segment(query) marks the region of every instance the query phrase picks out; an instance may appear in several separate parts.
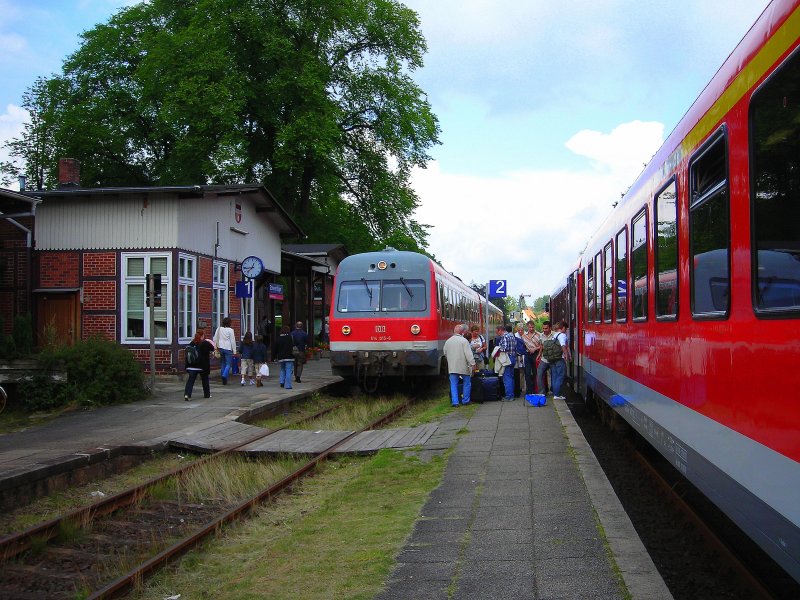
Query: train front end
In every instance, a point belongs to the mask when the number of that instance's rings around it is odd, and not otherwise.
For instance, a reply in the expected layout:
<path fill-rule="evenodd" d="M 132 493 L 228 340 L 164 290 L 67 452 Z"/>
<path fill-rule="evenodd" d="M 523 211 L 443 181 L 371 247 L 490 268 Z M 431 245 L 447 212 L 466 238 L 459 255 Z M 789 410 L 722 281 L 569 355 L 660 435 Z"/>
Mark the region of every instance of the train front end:
<path fill-rule="evenodd" d="M 388 249 L 381 251 L 351 256 L 342 261 L 336 274 L 330 318 L 330 341 L 332 372 L 346 378 L 354 378 L 366 391 L 373 391 L 380 379 L 386 377 L 403 379 L 439 375 L 441 358 L 439 336 L 439 321 L 437 317 L 434 273 L 430 259 L 417 253 Z"/>

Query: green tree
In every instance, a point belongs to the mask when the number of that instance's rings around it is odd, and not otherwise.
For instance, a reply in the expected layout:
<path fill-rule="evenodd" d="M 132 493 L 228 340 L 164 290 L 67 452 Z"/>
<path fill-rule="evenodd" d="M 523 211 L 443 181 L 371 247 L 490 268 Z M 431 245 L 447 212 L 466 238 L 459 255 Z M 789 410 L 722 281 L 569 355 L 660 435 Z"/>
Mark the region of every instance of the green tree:
<path fill-rule="evenodd" d="M 370 249 L 392 241 L 398 248 L 420 250 L 426 245 L 426 228 L 411 218 L 419 201 L 409 183 L 412 168 L 426 166 L 429 147 L 438 143 L 439 125 L 424 94 L 409 75 L 421 65 L 426 46 L 416 13 L 394 0 L 154 0 L 121 10 L 107 22 L 84 33 L 81 47 L 65 60 L 61 74 L 33 85 L 26 106 L 35 122 L 11 145 L 12 155 L 27 160 L 25 170 L 39 169 L 42 186 L 54 186 L 58 158 L 68 156 L 82 161 L 82 184 L 90 186 L 264 183 L 308 231 L 311 241 L 329 240 L 335 230 L 351 250 Z M 29 161 L 35 147 L 39 160 L 34 167 Z"/>

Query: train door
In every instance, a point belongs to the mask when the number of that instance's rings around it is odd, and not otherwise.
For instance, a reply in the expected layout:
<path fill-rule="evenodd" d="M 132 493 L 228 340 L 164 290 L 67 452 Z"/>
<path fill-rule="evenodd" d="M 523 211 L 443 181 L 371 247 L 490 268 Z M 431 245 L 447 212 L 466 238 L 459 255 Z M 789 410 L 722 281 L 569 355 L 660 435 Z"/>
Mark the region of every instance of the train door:
<path fill-rule="evenodd" d="M 567 375 L 574 383 L 576 372 L 576 363 L 577 356 L 576 348 L 577 330 L 576 326 L 577 292 L 577 273 L 572 273 L 568 278 L 567 310 L 566 310 L 568 325 L 568 343 L 571 359 L 567 364 Z"/>

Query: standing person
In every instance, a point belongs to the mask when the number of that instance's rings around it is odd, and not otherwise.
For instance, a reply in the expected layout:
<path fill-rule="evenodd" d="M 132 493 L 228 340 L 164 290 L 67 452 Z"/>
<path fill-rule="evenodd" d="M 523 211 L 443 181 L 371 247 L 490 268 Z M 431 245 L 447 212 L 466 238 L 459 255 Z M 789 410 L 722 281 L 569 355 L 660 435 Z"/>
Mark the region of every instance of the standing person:
<path fill-rule="evenodd" d="M 275 358 L 278 362 L 280 367 L 279 384 L 286 389 L 292 389 L 292 378 L 295 359 L 292 352 L 293 344 L 289 326 L 283 325 L 281 329 L 275 345 Z"/>
<path fill-rule="evenodd" d="M 455 325 L 453 335 L 444 343 L 443 353 L 447 361 L 450 384 L 452 406 L 459 406 L 458 381 L 463 381 L 463 397 L 462 404 L 469 404 L 471 395 L 471 376 L 475 369 L 475 361 L 470 343 L 463 335 L 466 329 L 464 325 Z"/>
<path fill-rule="evenodd" d="M 528 387 L 524 387 L 524 363 L 525 347 L 523 339 L 523 331 L 524 327 L 522 323 L 517 323 L 514 334 L 516 345 L 515 344 L 516 360 L 514 366 L 514 386 L 515 398 L 519 398 L 523 392 L 523 386 L 526 391 Z"/>
<path fill-rule="evenodd" d="M 526 387 L 526 393 L 536 393 L 536 359 L 541 347 L 541 343 L 533 321 L 527 322 L 527 330 L 522 337 L 525 346 L 524 367 L 524 371 Z"/>
<path fill-rule="evenodd" d="M 236 352 L 237 347 L 234 330 L 231 327 L 231 321 L 230 317 L 225 317 L 215 333 L 213 339 L 214 344 L 221 354 L 220 361 L 220 373 L 223 385 L 227 385 L 227 379 L 232 370 L 233 364 L 233 356 Z"/>
<path fill-rule="evenodd" d="M 544 389 L 543 384 L 544 375 L 549 369 L 551 372 L 551 385 L 553 394 L 555 399 L 565 399 L 560 394 L 565 372 L 564 351 L 566 344 L 566 335 L 561 332 L 553 332 L 550 321 L 545 321 L 542 326 L 543 332 L 541 337 L 542 345 L 542 349 L 540 353 L 540 362 L 537 372 L 537 382 L 540 390 Z"/>
<path fill-rule="evenodd" d="M 200 375 L 204 393 L 204 398 L 211 398 L 209 378 L 210 370 L 210 354 L 214 351 L 215 347 L 213 343 L 205 339 L 205 334 L 203 330 L 196 332 L 190 346 L 195 347 L 197 356 L 195 360 L 190 362 L 187 355 L 187 360 L 186 369 L 188 373 L 188 378 L 185 387 L 184 400 L 188 401 L 191 399 L 194 383 L 198 375 Z"/>
<path fill-rule="evenodd" d="M 267 360 L 267 348 L 263 341 L 263 336 L 259 334 L 260 335 L 256 335 L 252 350 L 252 357 L 256 374 L 256 387 L 263 387 L 262 378 L 262 365 L 266 364 Z"/>
<path fill-rule="evenodd" d="M 253 354 L 253 347 L 254 343 L 252 333 L 247 331 L 239 347 L 239 353 L 241 357 L 241 365 L 240 369 L 241 373 L 241 386 L 245 386 L 248 376 L 250 385 L 255 385 L 255 374 Z"/>
<path fill-rule="evenodd" d="M 480 334 L 480 328 L 476 323 L 471 326 L 472 341 L 471 339 L 471 346 L 476 364 L 476 368 L 479 370 L 485 369 L 486 365 L 486 355 L 487 345 L 485 337 Z"/>
<path fill-rule="evenodd" d="M 293 344 L 292 350 L 295 361 L 295 381 L 300 384 L 303 367 L 306 361 L 306 350 L 309 340 L 309 336 L 303 329 L 303 322 L 299 321 L 295 324 L 295 330 L 291 332 L 291 337 Z"/>
<path fill-rule="evenodd" d="M 265 346 L 265 350 L 268 349 L 269 340 L 271 339 L 272 329 L 272 322 L 267 315 L 264 315 L 259 324 L 258 332 L 262 337 L 262 342 Z"/>
<path fill-rule="evenodd" d="M 496 360 L 506 367 L 501 369 L 505 393 L 504 401 L 514 401 L 514 384 L 513 380 L 516 357 L 516 340 L 512 332 L 511 324 L 504 326 L 498 326 L 497 331 L 499 338 L 497 349 L 499 353 Z"/>

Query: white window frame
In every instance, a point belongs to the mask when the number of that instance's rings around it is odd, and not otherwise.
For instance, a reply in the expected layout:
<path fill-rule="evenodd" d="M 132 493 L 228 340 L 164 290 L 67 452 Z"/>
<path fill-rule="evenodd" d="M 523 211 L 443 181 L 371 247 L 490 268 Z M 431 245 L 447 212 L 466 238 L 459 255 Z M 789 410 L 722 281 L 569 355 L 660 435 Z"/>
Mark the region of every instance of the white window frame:
<path fill-rule="evenodd" d="M 197 258 L 191 255 L 179 254 L 178 259 L 178 305 L 176 311 L 179 343 L 183 344 L 187 343 L 193 338 L 197 320 L 197 263 Z M 191 276 L 187 275 L 184 267 L 191 265 Z M 187 293 L 191 293 L 191 303 L 185 303 Z"/>
<path fill-rule="evenodd" d="M 151 262 L 153 258 L 166 259 L 166 273 L 162 275 L 162 306 L 158 309 L 166 314 L 166 335 L 162 337 L 155 337 L 155 343 L 160 344 L 171 344 L 173 325 L 171 317 L 173 313 L 171 304 L 172 254 L 163 252 L 141 253 L 129 252 L 131 253 L 121 253 L 121 266 L 120 305 L 121 309 L 120 328 L 120 339 L 122 344 L 139 344 L 150 341 L 150 327 L 149 308 L 145 306 L 144 314 L 143 337 L 131 337 L 127 335 L 128 315 L 128 285 L 142 286 L 146 295 L 146 275 L 151 272 Z M 130 258 L 144 258 L 144 273 L 140 275 L 128 275 L 128 262 Z"/>
<path fill-rule="evenodd" d="M 216 332 L 216 329 L 221 325 L 222 319 L 228 316 L 228 304 L 229 296 L 228 291 L 229 269 L 229 263 L 226 261 L 214 261 L 213 265 L 212 282 L 212 332 Z"/>

